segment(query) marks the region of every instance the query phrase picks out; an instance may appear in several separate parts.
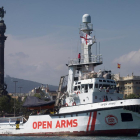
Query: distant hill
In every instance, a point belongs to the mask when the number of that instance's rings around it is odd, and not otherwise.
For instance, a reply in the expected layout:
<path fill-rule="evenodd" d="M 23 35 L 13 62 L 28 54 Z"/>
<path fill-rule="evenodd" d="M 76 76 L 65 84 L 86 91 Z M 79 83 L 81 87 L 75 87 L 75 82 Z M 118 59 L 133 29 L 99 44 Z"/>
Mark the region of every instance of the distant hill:
<path fill-rule="evenodd" d="M 21 93 L 27 93 L 36 87 L 40 87 L 42 84 L 43 83 L 40 83 L 32 81 L 26 80 L 15 78 L 9 76 L 5 76 L 7 77 L 4 77 L 4 80 L 7 85 L 7 89 L 8 93 L 14 93 L 15 91 L 15 83 L 12 81 L 18 81 L 16 84 L 16 92 L 19 93 L 20 93 L 20 89 L 17 87 L 22 87 L 21 89 Z M 58 90 L 58 86 L 48 85 L 49 86 L 49 90 L 51 91 L 55 91 Z M 44 84 L 42 85 L 46 86 L 46 84 Z"/>

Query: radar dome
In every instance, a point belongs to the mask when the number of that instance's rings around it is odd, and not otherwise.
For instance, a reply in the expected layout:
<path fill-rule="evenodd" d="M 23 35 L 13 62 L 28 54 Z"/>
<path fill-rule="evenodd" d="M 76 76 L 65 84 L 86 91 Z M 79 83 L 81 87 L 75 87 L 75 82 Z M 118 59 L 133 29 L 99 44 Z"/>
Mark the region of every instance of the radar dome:
<path fill-rule="evenodd" d="M 85 23 L 91 23 L 91 16 L 88 14 L 84 14 L 82 18 L 82 22 Z"/>

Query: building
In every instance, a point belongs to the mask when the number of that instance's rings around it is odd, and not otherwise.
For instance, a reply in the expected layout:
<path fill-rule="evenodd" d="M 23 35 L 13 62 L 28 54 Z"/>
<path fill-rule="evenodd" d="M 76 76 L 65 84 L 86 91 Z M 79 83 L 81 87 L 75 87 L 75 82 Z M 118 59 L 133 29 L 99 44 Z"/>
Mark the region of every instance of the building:
<path fill-rule="evenodd" d="M 50 91 L 48 85 L 44 86 L 45 85 L 41 85 L 41 87 L 34 88 L 33 90 L 29 92 L 29 96 L 34 96 L 35 94 L 39 94 L 40 95 L 42 99 L 47 99 L 47 98 L 52 100 L 56 100 L 57 96 L 57 91 Z"/>
<path fill-rule="evenodd" d="M 117 84 L 117 88 L 118 86 L 119 88 L 120 93 L 124 94 L 124 98 L 125 97 L 128 95 L 132 94 L 136 94 L 136 95 L 140 94 L 140 76 L 135 76 L 134 77 L 133 72 L 131 76 L 127 75 L 126 77 L 120 77 L 120 74 L 118 74 L 114 75 L 114 80 L 115 80 Z"/>

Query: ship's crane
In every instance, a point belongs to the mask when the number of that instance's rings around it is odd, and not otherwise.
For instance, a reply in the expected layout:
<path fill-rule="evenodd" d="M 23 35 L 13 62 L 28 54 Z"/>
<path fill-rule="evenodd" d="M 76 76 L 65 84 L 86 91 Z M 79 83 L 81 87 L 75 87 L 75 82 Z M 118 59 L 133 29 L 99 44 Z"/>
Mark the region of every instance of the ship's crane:
<path fill-rule="evenodd" d="M 62 87 L 65 76 L 61 76 L 59 84 L 58 93 L 57 98 L 55 104 L 56 108 L 58 106 L 61 92 Z"/>

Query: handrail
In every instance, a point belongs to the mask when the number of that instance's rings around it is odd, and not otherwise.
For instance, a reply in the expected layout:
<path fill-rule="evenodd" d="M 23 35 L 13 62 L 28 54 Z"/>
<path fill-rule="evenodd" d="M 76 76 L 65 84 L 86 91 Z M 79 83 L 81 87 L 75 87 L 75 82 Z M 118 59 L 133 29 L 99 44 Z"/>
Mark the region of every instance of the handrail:
<path fill-rule="evenodd" d="M 92 63 L 102 63 L 103 62 L 102 55 L 94 55 L 96 56 L 89 57 L 85 58 L 87 57 L 81 57 L 80 62 L 81 63 L 79 63 L 79 59 L 78 58 L 72 59 L 71 58 L 68 62 L 68 65 L 77 64 Z"/>
<path fill-rule="evenodd" d="M 0 124 L 9 124 L 10 126 L 11 124 L 14 125 L 16 122 L 17 119 L 20 119 L 21 121 L 20 121 L 20 124 L 23 124 L 23 120 L 25 120 L 27 122 L 27 119 L 24 117 L 23 116 L 19 116 L 19 117 L 2 117 L 2 118 L 0 118 Z M 1 121 L 3 121 L 2 123 Z M 13 120 L 13 121 L 12 120 Z M 12 121 L 12 122 L 11 121 Z"/>

